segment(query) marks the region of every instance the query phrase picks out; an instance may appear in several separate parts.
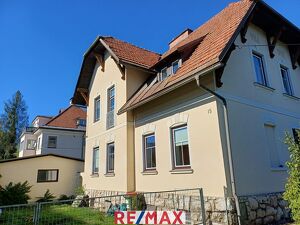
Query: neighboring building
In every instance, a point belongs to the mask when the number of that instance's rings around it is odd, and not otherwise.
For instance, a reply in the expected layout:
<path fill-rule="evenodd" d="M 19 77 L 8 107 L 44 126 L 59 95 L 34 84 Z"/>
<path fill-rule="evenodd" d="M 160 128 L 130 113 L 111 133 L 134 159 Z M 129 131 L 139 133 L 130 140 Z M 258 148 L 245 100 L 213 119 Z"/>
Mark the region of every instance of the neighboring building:
<path fill-rule="evenodd" d="M 28 181 L 28 182 L 32 187 L 30 193 L 30 201 L 35 201 L 42 197 L 47 190 L 48 189 L 58 199 L 62 194 L 69 196 L 75 194 L 75 189 L 81 186 L 81 181 L 80 172 L 82 172 L 84 167 L 84 160 L 51 154 L 47 154 L 43 155 L 30 156 L 5 160 L 0 160 L 0 168 L 1 174 L 0 185 L 5 186 L 11 182 L 15 183 Z"/>
<path fill-rule="evenodd" d="M 71 105 L 66 109 L 60 111 L 58 115 L 54 117 L 38 116 L 32 121 L 32 127 L 27 127 L 21 135 L 20 142 L 19 157 L 30 156 L 50 153 L 55 154 L 77 158 L 83 159 L 84 157 L 85 134 L 86 120 L 86 108 L 78 105 Z"/>
<path fill-rule="evenodd" d="M 262 1 L 243 0 L 232 4 L 194 31 L 188 29 L 170 42 L 170 49 L 162 55 L 140 48 L 112 37 L 98 37 L 85 55 L 72 102 L 87 105 L 85 167 L 83 175 L 83 183 L 88 192 L 98 194 L 100 190 L 132 192 L 132 191 L 150 191 L 202 187 L 206 196 L 224 197 L 224 186 L 228 196 L 234 198 L 238 212 L 245 222 L 256 224 L 278 221 L 288 216 L 288 212 L 278 208 L 278 204 L 268 206 L 275 210 L 266 212 L 263 207 L 270 203 L 268 196 L 266 202 L 247 197 L 282 192 L 287 178 L 287 170 L 284 163 L 289 159 L 287 148 L 283 142 L 285 132 L 300 128 L 300 30 Z M 280 194 L 271 197 L 281 201 Z M 252 200 L 254 199 L 254 207 L 248 207 Z M 263 210 L 264 214 L 259 214 L 256 210 Z"/>

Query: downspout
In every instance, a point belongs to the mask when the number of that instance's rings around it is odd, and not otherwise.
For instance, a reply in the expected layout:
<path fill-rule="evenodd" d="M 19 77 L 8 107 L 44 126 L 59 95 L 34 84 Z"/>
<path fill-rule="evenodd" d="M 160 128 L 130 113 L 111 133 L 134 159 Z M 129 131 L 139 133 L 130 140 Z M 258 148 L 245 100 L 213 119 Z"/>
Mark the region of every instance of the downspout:
<path fill-rule="evenodd" d="M 236 210 L 237 210 L 238 224 L 241 225 L 241 221 L 240 219 L 241 215 L 240 211 L 240 207 L 237 194 L 236 193 L 236 188 L 234 172 L 232 156 L 232 152 L 231 145 L 229 128 L 228 117 L 228 113 L 227 102 L 225 98 L 219 94 L 200 83 L 200 75 L 196 75 L 195 77 L 197 84 L 198 87 L 208 92 L 213 95 L 218 99 L 221 100 L 223 107 L 224 117 L 225 133 L 226 139 L 227 155 L 229 163 L 229 168 L 231 185 L 232 193 L 235 200 Z"/>

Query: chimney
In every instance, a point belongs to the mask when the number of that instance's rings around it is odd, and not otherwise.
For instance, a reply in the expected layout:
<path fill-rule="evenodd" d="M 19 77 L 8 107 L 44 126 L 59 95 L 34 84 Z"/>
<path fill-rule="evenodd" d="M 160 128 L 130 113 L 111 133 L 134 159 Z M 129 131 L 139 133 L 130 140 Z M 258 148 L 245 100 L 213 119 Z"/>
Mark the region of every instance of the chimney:
<path fill-rule="evenodd" d="M 169 47 L 170 49 L 180 42 L 187 38 L 189 35 L 190 34 L 194 31 L 188 28 L 182 32 L 177 36 L 170 41 L 172 42 L 169 42 Z"/>

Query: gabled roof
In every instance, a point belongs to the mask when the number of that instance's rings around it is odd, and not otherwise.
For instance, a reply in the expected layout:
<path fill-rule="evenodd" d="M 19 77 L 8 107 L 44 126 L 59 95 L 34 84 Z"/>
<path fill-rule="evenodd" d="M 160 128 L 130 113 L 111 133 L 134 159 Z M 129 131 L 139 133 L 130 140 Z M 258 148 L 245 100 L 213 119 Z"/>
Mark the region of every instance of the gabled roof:
<path fill-rule="evenodd" d="M 192 80 L 196 73 L 205 73 L 210 70 L 215 70 L 224 67 L 231 51 L 234 49 L 234 41 L 243 29 L 247 27 L 247 23 L 251 22 L 258 25 L 270 35 L 276 36 L 280 28 L 285 30 L 279 39 L 286 43 L 299 43 L 300 35 L 299 28 L 292 24 L 272 8 L 262 1 L 256 0 L 243 0 L 233 3 L 231 3 L 224 9 L 194 31 L 185 39 L 167 51 L 161 56 L 160 61 L 179 51 L 187 45 L 196 42 L 197 46 L 188 59 L 186 59 L 176 73 L 162 81 L 158 81 L 155 76 L 152 82 L 145 83 L 127 102 L 118 112 L 121 113 L 139 106 L 174 89 L 176 87 Z M 300 64 L 300 57 L 297 59 Z M 216 81 L 221 83 L 222 82 L 218 80 Z"/>
<path fill-rule="evenodd" d="M 63 156 L 63 155 L 48 153 L 50 154 L 44 154 L 29 156 L 20 157 L 8 159 L 0 160 L 0 163 L 6 163 L 16 161 L 32 159 L 46 157 L 52 156 L 53 157 L 63 158 L 65 159 L 79 161 L 84 162 L 84 160 L 82 159 L 66 156 Z"/>
<path fill-rule="evenodd" d="M 158 62 L 160 58 L 160 54 L 141 48 L 127 42 L 118 39 L 113 37 L 98 36 L 94 42 L 90 47 L 86 53 L 84 54 L 84 58 L 82 64 L 79 76 L 72 99 L 72 104 L 79 104 L 83 105 L 86 104 L 85 100 L 82 96 L 77 90 L 83 90 L 87 93 L 89 86 L 96 63 L 95 54 L 103 54 L 103 51 L 108 51 L 114 59 L 118 64 L 128 64 L 142 68 L 149 71 L 154 64 Z"/>
<path fill-rule="evenodd" d="M 182 66 L 178 69 L 176 73 L 162 81 L 158 81 L 155 73 L 152 77 L 152 80 L 147 80 L 119 111 L 121 113 L 139 106 L 176 88 L 177 87 L 193 80 L 195 75 L 203 74 L 213 70 L 217 70 L 216 77 L 217 86 L 221 85 L 221 79 L 222 71 L 226 62 L 235 46 L 234 42 L 240 33 L 247 30 L 248 22 L 258 25 L 270 35 L 276 37 L 279 28 L 285 30 L 279 39 L 286 43 L 298 43 L 300 38 L 299 28 L 293 25 L 282 16 L 262 1 L 258 0 L 241 0 L 230 4 L 224 9 L 194 31 L 189 34 L 187 38 L 181 41 L 162 55 L 140 48 L 128 43 L 112 37 L 98 37 L 85 55 L 79 78 L 75 90 L 73 98 L 73 103 L 84 104 L 84 98 L 83 93 L 87 93 L 96 61 L 94 54 L 105 50 L 109 51 L 118 64 L 132 64 L 153 73 L 168 61 L 179 55 L 184 53 L 188 48 L 188 54 L 185 54 Z M 300 58 L 296 48 L 292 49 L 291 56 L 298 57 L 296 61 L 300 62 Z"/>
<path fill-rule="evenodd" d="M 74 105 L 70 105 L 68 108 L 62 111 L 56 116 L 54 117 L 43 126 L 44 127 L 55 127 L 68 128 L 72 128 L 74 129 L 78 127 L 77 124 L 77 120 L 80 119 L 86 119 L 86 108 L 84 108 L 80 106 Z"/>
<path fill-rule="evenodd" d="M 251 11 L 255 4 L 252 0 L 243 0 L 229 5 L 219 13 L 213 17 L 194 31 L 185 39 L 167 51 L 161 56 L 161 61 L 182 47 L 199 39 L 199 42 L 191 56 L 185 61 L 175 74 L 162 81 L 157 81 L 146 87 L 140 89 L 140 91 L 134 96 L 121 108 L 120 112 L 132 107 L 142 102 L 153 95 L 161 91 L 190 76 L 192 72 L 200 68 L 206 68 L 221 61 L 224 56 L 224 52 L 232 37 L 235 33 L 237 29 L 244 19 L 247 14 Z"/>

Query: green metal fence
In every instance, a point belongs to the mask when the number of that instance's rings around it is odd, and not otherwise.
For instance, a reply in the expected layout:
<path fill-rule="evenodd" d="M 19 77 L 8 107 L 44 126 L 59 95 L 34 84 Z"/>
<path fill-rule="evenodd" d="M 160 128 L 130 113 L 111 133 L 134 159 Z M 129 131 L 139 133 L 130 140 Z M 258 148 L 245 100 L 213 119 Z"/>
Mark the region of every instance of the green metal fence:
<path fill-rule="evenodd" d="M 146 210 L 151 211 L 185 211 L 187 216 L 187 224 L 204 224 L 205 218 L 204 199 L 202 189 L 186 189 L 184 190 L 179 190 L 155 192 L 147 192 L 119 195 L 115 195 L 96 197 L 80 196 L 75 199 L 69 200 L 47 202 L 28 204 L 4 206 L 0 206 L 0 224 L 11 225 L 107 225 L 114 224 L 114 212 L 118 211 L 135 210 L 142 211 Z"/>

